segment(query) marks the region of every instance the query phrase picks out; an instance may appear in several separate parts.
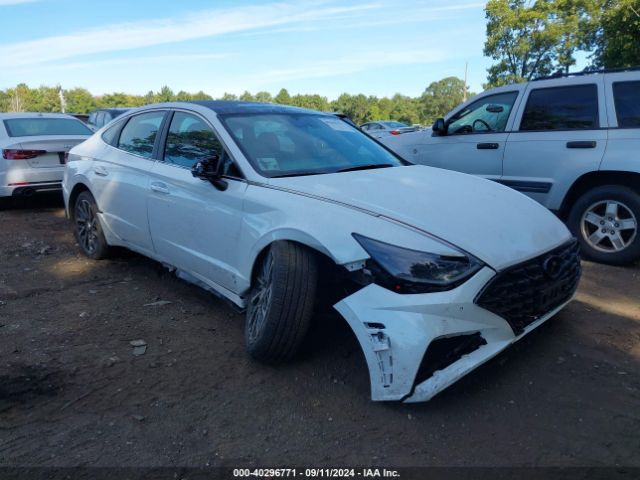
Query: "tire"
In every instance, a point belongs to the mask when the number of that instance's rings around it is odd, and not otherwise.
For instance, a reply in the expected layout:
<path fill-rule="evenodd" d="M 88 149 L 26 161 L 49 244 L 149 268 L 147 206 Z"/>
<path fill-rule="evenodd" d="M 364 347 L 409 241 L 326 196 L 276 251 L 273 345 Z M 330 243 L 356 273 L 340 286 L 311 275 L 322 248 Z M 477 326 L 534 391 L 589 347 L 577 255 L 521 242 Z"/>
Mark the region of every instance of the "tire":
<path fill-rule="evenodd" d="M 87 191 L 83 191 L 78 196 L 75 202 L 73 214 L 74 235 L 83 253 L 88 257 L 97 260 L 107 258 L 110 252 L 110 248 L 106 240 L 97 214 L 98 210 L 94 197 Z"/>
<path fill-rule="evenodd" d="M 250 294 L 246 315 L 245 336 L 247 350 L 254 359 L 267 363 L 276 363 L 291 359 L 297 352 L 309 328 L 314 306 L 318 274 L 317 259 L 311 251 L 295 243 L 283 241 L 274 243 L 263 257 L 257 271 Z"/>
<path fill-rule="evenodd" d="M 568 220 L 568 226 L 581 243 L 581 252 L 583 257 L 597 262 L 614 265 L 622 265 L 630 263 L 640 258 L 640 194 L 627 187 L 616 185 L 607 185 L 591 189 L 580 197 L 571 208 Z"/>

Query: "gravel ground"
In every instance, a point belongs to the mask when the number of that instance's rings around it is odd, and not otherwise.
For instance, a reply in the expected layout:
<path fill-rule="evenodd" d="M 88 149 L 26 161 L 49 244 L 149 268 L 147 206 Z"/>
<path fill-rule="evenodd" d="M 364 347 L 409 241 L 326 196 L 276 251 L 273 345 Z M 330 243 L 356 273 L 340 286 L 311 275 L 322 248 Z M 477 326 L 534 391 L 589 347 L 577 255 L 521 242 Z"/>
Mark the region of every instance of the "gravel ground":
<path fill-rule="evenodd" d="M 251 362 L 243 348 L 243 317 L 215 297 L 172 276 L 151 260 L 123 251 L 110 260 L 94 262 L 80 255 L 58 198 L 47 198 L 19 205 L 5 204 L 0 212 L 0 466 L 160 466 L 171 467 L 297 465 L 480 466 L 640 466 L 640 267 L 616 268 L 584 262 L 584 275 L 577 299 L 558 316 L 426 404 L 371 403 L 366 365 L 354 336 L 337 315 L 317 315 L 302 355 L 293 363 L 275 368 Z M 140 339 L 147 349 L 130 345 Z"/>

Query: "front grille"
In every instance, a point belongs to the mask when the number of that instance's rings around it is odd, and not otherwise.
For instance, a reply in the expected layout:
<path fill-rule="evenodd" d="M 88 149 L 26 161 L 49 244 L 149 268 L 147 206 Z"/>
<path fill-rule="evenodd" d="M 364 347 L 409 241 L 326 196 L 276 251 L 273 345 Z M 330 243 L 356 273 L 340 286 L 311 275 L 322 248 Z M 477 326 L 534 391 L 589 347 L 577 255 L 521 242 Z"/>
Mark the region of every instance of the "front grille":
<path fill-rule="evenodd" d="M 527 326 L 567 301 L 572 297 L 577 288 L 581 273 L 579 249 L 578 244 L 575 240 L 533 259 L 500 272 L 490 281 L 475 299 L 477 305 L 498 315 L 508 322 L 516 335 L 521 334 Z"/>

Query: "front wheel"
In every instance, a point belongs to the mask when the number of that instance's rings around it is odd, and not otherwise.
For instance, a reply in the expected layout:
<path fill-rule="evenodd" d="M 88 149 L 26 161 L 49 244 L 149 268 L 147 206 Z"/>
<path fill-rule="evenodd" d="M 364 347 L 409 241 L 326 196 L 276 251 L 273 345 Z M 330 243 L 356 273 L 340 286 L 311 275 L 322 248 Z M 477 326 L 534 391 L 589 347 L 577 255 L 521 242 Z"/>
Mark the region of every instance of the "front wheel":
<path fill-rule="evenodd" d="M 298 244 L 284 241 L 274 243 L 262 258 L 257 270 L 249 296 L 246 315 L 245 336 L 247 349 L 251 356 L 257 360 L 272 363 L 290 359 L 297 352 L 310 324 L 315 298 L 318 272 L 316 258 L 312 252 Z"/>
<path fill-rule="evenodd" d="M 640 236 L 638 231 L 640 218 L 640 195 L 635 191 L 626 187 L 615 185 L 606 185 L 589 190 L 578 199 L 571 209 L 568 222 L 570 228 L 581 244 L 581 252 L 584 257 L 598 262 L 615 265 L 623 265 L 634 261 L 640 258 Z"/>
<path fill-rule="evenodd" d="M 110 248 L 105 238 L 97 215 L 98 209 L 94 198 L 89 191 L 83 191 L 78 196 L 75 203 L 73 212 L 74 230 L 75 237 L 83 253 L 90 258 L 98 260 L 108 257 Z"/>

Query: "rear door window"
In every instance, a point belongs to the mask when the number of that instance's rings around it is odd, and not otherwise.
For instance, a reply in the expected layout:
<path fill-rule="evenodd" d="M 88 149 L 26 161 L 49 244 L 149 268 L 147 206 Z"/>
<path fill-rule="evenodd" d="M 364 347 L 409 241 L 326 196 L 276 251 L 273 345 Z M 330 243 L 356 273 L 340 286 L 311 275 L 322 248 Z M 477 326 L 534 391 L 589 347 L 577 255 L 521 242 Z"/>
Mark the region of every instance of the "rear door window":
<path fill-rule="evenodd" d="M 632 82 L 617 82 L 613 84 L 613 88 L 614 100 L 618 124 L 622 128 L 640 128 L 640 81 Z"/>
<path fill-rule="evenodd" d="M 593 84 L 535 89 L 530 92 L 520 126 L 520 131 L 574 130 L 595 129 L 599 127 L 598 114 L 598 99 L 597 86 Z"/>
<path fill-rule="evenodd" d="M 124 127 L 121 132 L 118 144 L 118 148 L 124 151 L 146 158 L 151 158 L 153 153 L 154 144 L 165 113 L 164 111 L 156 111 L 137 115 L 131 118 Z"/>

